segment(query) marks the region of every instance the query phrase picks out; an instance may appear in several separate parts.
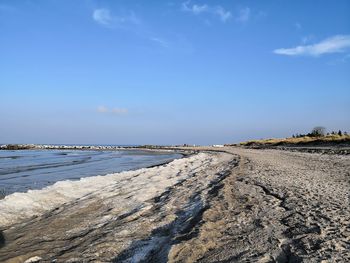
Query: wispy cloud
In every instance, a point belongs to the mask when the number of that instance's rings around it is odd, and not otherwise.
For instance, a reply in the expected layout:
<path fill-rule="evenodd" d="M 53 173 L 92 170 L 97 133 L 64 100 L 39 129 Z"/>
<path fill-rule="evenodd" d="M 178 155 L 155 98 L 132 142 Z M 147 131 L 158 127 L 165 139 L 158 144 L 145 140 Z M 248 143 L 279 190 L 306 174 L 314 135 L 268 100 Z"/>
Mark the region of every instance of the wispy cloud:
<path fill-rule="evenodd" d="M 98 108 L 97 106 L 97 112 L 101 113 L 105 113 L 109 111 L 107 107 L 103 106 L 99 106 Z"/>
<path fill-rule="evenodd" d="M 182 7 L 183 11 L 191 12 L 196 15 L 201 14 L 199 13 L 207 12 L 209 9 L 208 5 L 204 4 L 205 5 L 199 5 L 195 4 L 191 5 L 190 2 L 191 1 L 187 1 L 182 3 Z"/>
<path fill-rule="evenodd" d="M 314 39 L 314 36 L 312 35 L 308 35 L 306 36 L 305 36 L 301 38 L 301 42 L 304 44 L 309 43 Z"/>
<path fill-rule="evenodd" d="M 103 114 L 109 114 L 120 115 L 124 115 L 128 113 L 128 110 L 125 108 L 113 108 L 109 109 L 108 107 L 104 106 L 101 106 L 97 107 L 97 112 Z"/>
<path fill-rule="evenodd" d="M 221 6 L 210 6 L 206 4 L 200 5 L 195 4 L 191 4 L 191 1 L 187 1 L 182 3 L 182 11 L 187 12 L 189 12 L 195 15 L 205 14 L 203 13 L 211 14 L 219 18 L 222 22 L 226 22 L 228 20 L 232 17 L 232 15 L 230 11 L 226 10 Z"/>
<path fill-rule="evenodd" d="M 237 18 L 235 19 L 239 22 L 243 22 L 242 23 L 246 22 L 250 19 L 251 13 L 251 11 L 249 7 L 244 7 L 246 8 L 243 8 L 239 10 L 239 14 Z"/>
<path fill-rule="evenodd" d="M 310 45 L 301 45 L 296 47 L 290 48 L 284 48 L 276 49 L 273 51 L 275 54 L 292 56 L 298 56 L 303 55 L 310 56 L 314 56 L 316 57 L 324 54 L 345 52 L 346 50 L 350 48 L 350 35 L 337 35 L 326 39 L 318 43 Z"/>
<path fill-rule="evenodd" d="M 168 48 L 169 46 L 169 45 L 168 41 L 165 40 L 161 38 L 157 37 L 150 37 L 150 39 L 151 41 L 156 43 L 165 48 Z"/>
<path fill-rule="evenodd" d="M 231 18 L 232 17 L 231 12 L 224 9 L 223 7 L 219 6 L 217 7 L 216 8 L 214 12 L 220 17 L 220 19 L 224 22 L 225 22 Z"/>
<path fill-rule="evenodd" d="M 141 20 L 132 10 L 119 14 L 115 14 L 110 10 L 106 8 L 102 8 L 93 10 L 92 17 L 93 20 L 100 25 L 106 27 L 110 29 L 121 29 L 129 32 L 135 35 L 141 39 L 145 41 L 154 43 L 156 47 L 168 48 L 172 46 L 170 41 L 166 40 L 157 33 L 145 26 L 145 25 Z M 102 107 L 97 111 L 102 112 L 108 112 L 105 108 Z M 194 12 L 200 12 L 200 7 L 196 7 Z"/>
<path fill-rule="evenodd" d="M 95 9 L 93 12 L 92 16 L 93 20 L 97 22 L 98 24 L 109 27 L 120 26 L 124 26 L 129 24 L 133 24 L 136 25 L 141 23 L 140 19 L 137 17 L 133 11 L 129 11 L 129 14 L 117 16 L 112 14 L 110 10 L 105 8 L 100 8 L 102 9 Z"/>
<path fill-rule="evenodd" d="M 104 25 L 109 25 L 111 24 L 113 19 L 112 18 L 110 11 L 108 9 L 104 9 L 104 8 L 102 9 L 97 9 L 93 11 L 93 19 L 98 23 Z"/>

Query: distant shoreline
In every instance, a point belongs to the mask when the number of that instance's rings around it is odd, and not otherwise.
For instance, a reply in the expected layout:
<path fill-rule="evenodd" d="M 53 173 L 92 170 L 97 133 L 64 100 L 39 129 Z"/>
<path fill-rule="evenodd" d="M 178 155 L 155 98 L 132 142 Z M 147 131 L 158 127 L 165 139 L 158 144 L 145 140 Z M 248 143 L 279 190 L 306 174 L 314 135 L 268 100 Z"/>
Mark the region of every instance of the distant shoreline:
<path fill-rule="evenodd" d="M 232 146 L 250 149 L 270 149 L 283 150 L 295 152 L 300 152 L 332 154 L 337 154 L 346 155 L 350 154 L 350 141 L 347 137 L 340 140 L 323 140 L 319 138 L 316 138 L 311 141 L 303 141 L 304 138 L 297 140 L 289 138 L 281 139 L 251 140 L 253 141 L 244 142 L 236 144 L 225 144 L 226 148 Z M 203 149 L 212 150 L 218 152 L 223 151 L 223 148 L 215 145 L 211 146 L 182 146 L 178 145 L 172 146 L 150 145 L 119 146 L 115 145 L 66 145 L 44 144 L 4 144 L 0 146 L 0 150 L 8 151 L 9 150 L 78 150 L 85 151 L 83 150 L 92 151 L 117 151 L 124 150 L 122 151 L 134 150 L 158 152 L 160 153 L 165 152 L 173 152 L 181 154 L 184 156 L 190 155 Z"/>
<path fill-rule="evenodd" d="M 144 150 L 162 150 L 162 149 L 166 150 L 170 146 L 144 145 L 125 146 L 103 145 L 65 145 L 45 144 L 2 144 L 4 145 L 0 145 L 0 150 L 112 150 L 139 150 L 137 149 Z"/>
<path fill-rule="evenodd" d="M 0 146 L 0 150 L 30 150 L 47 149 L 62 150 L 60 149 L 67 150 L 113 150 L 128 149 L 138 147 L 136 146 L 121 146 L 89 145 L 64 145 L 44 144 L 4 144 Z"/>

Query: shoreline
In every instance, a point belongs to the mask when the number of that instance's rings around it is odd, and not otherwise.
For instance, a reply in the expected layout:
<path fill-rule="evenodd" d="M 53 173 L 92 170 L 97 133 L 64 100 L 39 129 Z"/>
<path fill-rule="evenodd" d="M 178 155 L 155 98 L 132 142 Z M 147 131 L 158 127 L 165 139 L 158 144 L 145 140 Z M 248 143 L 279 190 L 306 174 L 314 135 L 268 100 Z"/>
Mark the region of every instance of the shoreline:
<path fill-rule="evenodd" d="M 33 257 L 38 257 L 49 261 L 55 258 L 65 261 L 74 258 L 80 257 L 80 261 L 87 259 L 93 259 L 105 261 L 112 261 L 122 257 L 127 245 L 133 246 L 136 238 L 142 238 L 154 233 L 155 229 L 159 229 L 160 236 L 154 238 L 137 249 L 140 252 L 135 252 L 134 257 L 141 258 L 148 256 L 149 247 L 155 248 L 170 241 L 162 233 L 163 229 L 169 227 L 169 231 L 174 231 L 178 234 L 186 229 L 191 223 L 191 218 L 206 209 L 207 195 L 211 194 L 210 190 L 229 174 L 223 172 L 229 168 L 225 164 L 232 159 L 231 154 L 200 153 L 185 158 L 179 159 L 162 166 L 134 171 L 126 172 L 108 176 L 91 178 L 73 183 L 79 187 L 57 184 L 48 191 L 39 190 L 30 192 L 36 195 L 29 197 L 28 194 L 13 194 L 0 202 L 1 226 L 4 244 L 0 251 L 0 261 L 19 259 L 23 262 Z M 21 207 L 19 200 L 33 200 Z M 59 200 L 66 192 L 68 199 Z M 71 240 L 63 245 L 61 240 Z M 61 249 L 71 252 L 62 254 Z M 83 191 L 78 195 L 74 195 L 76 191 Z M 81 249 L 87 250 L 83 254 L 80 253 Z M 88 247 L 81 245 L 87 241 Z M 74 188 L 74 193 L 68 190 Z M 96 259 L 96 252 L 100 255 Z M 68 189 L 63 192 L 59 189 Z M 37 251 L 46 251 L 41 254 Z M 24 245 L 18 245 L 17 241 Z M 98 245 L 103 243 L 102 248 Z M 28 241 L 31 245 L 27 247 Z M 76 256 L 70 255 L 76 253 Z"/>
<path fill-rule="evenodd" d="M 297 152 L 273 149 L 250 149 L 239 147 L 176 147 L 177 150 L 187 150 L 199 153 L 157 167 L 135 171 L 115 181 L 107 181 L 106 186 L 60 206 L 35 217 L 3 229 L 4 246 L 0 250 L 0 260 L 19 259 L 25 260 L 39 256 L 43 261 L 58 260 L 64 261 L 69 260 L 83 261 L 88 260 L 122 262 L 136 261 L 181 262 L 188 260 L 192 262 L 245 261 L 283 261 L 310 262 L 330 259 L 339 260 L 350 259 L 350 229 L 347 221 L 350 216 L 349 196 L 349 184 L 350 155 L 340 155 Z"/>
<path fill-rule="evenodd" d="M 178 155 L 175 157 L 163 160 L 155 160 L 153 164 L 149 164 L 144 166 L 145 167 L 139 167 L 129 168 L 118 172 L 102 174 L 100 173 L 94 174 L 96 175 L 83 176 L 78 179 L 68 179 L 70 178 L 60 180 L 55 182 L 52 184 L 44 186 L 41 188 L 28 189 L 25 191 L 9 192 L 4 188 L 0 188 L 0 200 L 4 199 L 7 196 L 14 193 L 26 193 L 30 190 L 41 190 L 48 186 L 49 186 L 61 181 L 78 181 L 83 178 L 87 178 L 97 176 L 105 176 L 111 174 L 119 173 L 123 172 L 134 171 L 141 169 L 145 169 L 163 166 L 175 160 L 180 159 L 187 158 L 191 156 L 196 153 L 193 151 L 184 151 L 178 150 L 174 151 L 162 150 L 153 149 L 155 150 L 146 150 L 138 148 L 136 149 L 127 149 L 130 151 L 134 151 L 151 152 L 155 154 L 167 154 L 172 153 Z M 45 151 L 49 151 L 52 149 L 39 149 L 40 150 Z M 81 151 L 83 150 L 77 149 L 73 149 L 73 151 Z M 115 150 L 118 151 L 128 151 L 123 149 L 118 149 L 120 150 Z M 34 150 L 38 150 L 38 149 L 28 149 L 28 151 Z M 96 151 L 91 149 L 90 149 L 87 151 Z M 100 151 L 104 151 L 106 150 L 102 150 Z M 57 150 L 59 149 L 54 149 Z M 27 150 L 22 150 L 25 151 Z"/>
<path fill-rule="evenodd" d="M 38 193 L 42 191 L 50 191 L 58 185 L 69 183 L 74 184 L 78 186 L 80 182 L 89 181 L 98 178 L 121 176 L 135 173 L 141 173 L 144 171 L 150 171 L 158 168 L 165 167 L 173 162 L 177 160 L 183 160 L 195 156 L 199 152 L 189 151 L 175 151 L 173 152 L 182 155 L 182 158 L 171 159 L 158 163 L 144 167 L 140 168 L 131 169 L 119 172 L 102 175 L 97 175 L 86 177 L 82 177 L 78 180 L 68 180 L 70 179 L 58 181 L 51 185 L 45 187 L 41 189 L 30 189 L 26 192 L 19 192 L 11 193 L 10 195 L 6 195 L 3 199 L 0 199 L 0 209 L 2 203 L 8 199 L 13 195 L 25 196 L 25 195 L 33 193 Z M 2 228 L 1 223 L 1 215 L 0 217 L 0 229 Z M 1 214 L 1 210 L 0 213 Z"/>

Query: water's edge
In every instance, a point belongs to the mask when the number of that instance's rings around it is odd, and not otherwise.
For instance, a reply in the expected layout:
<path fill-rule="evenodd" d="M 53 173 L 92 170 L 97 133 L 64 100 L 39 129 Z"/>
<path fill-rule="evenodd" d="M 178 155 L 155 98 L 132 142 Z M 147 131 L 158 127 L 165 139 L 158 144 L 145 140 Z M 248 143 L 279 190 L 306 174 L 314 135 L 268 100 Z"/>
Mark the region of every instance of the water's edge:
<path fill-rule="evenodd" d="M 69 157 L 72 152 L 75 156 L 75 150 L 70 150 L 66 159 L 56 159 L 51 156 L 61 150 L 55 150 L 55 153 L 51 153 L 46 156 L 46 152 L 51 150 L 39 150 L 39 157 L 32 157 L 31 152 L 28 158 L 25 154 L 33 150 L 22 150 L 23 155 L 26 159 L 25 162 L 16 160 L 12 164 L 12 160 L 8 161 L 2 167 L 3 176 L 0 177 L 0 199 L 10 194 L 18 192 L 28 192 L 28 190 L 37 190 L 42 189 L 57 182 L 69 180 L 74 181 L 85 177 L 100 176 L 127 171 L 133 171 L 144 168 L 150 168 L 164 165 L 177 159 L 181 159 L 192 155 L 194 152 L 184 151 L 175 151 L 155 149 L 130 148 L 128 149 L 119 149 L 115 151 L 100 150 L 108 153 L 105 155 L 86 154 L 86 158 L 93 158 L 91 162 L 70 166 L 78 159 L 85 158 L 85 155 L 80 155 L 84 150 L 77 150 L 77 157 L 73 156 Z M 26 170 L 31 165 L 38 166 L 38 168 Z M 121 152 L 121 159 L 112 152 Z M 12 159 L 8 154 L 2 158 Z M 14 170 L 19 169 L 18 171 L 10 171 L 12 166 Z M 58 169 L 50 163 L 57 164 Z M 67 162 L 68 166 L 63 164 Z M 99 151 L 93 150 L 86 150 L 89 151 Z M 130 152 L 130 157 L 127 153 Z M 156 156 L 159 154 L 159 158 Z M 46 158 L 43 160 L 39 159 Z"/>

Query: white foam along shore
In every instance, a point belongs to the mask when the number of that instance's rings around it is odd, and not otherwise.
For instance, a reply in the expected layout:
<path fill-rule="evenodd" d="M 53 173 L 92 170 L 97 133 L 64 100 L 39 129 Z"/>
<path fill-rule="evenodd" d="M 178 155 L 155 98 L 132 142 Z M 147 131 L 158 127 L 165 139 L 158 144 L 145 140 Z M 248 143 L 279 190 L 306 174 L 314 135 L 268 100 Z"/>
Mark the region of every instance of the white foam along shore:
<path fill-rule="evenodd" d="M 127 198 L 136 202 L 143 202 L 163 192 L 169 187 L 184 179 L 194 173 L 196 170 L 205 168 L 205 163 L 209 161 L 215 162 L 210 154 L 204 153 L 200 153 L 189 157 L 175 160 L 165 165 L 151 168 L 145 168 L 133 171 L 129 171 L 101 176 L 82 178 L 78 181 L 60 181 L 52 185 L 40 190 L 30 190 L 25 193 L 14 193 L 6 197 L 0 201 L 0 227 L 4 228 L 32 217 L 44 214 L 46 212 L 77 200 L 82 200 L 86 198 L 97 198 L 102 200 L 112 196 L 119 195 L 123 198 Z M 178 171 L 183 171 L 180 176 Z"/>

